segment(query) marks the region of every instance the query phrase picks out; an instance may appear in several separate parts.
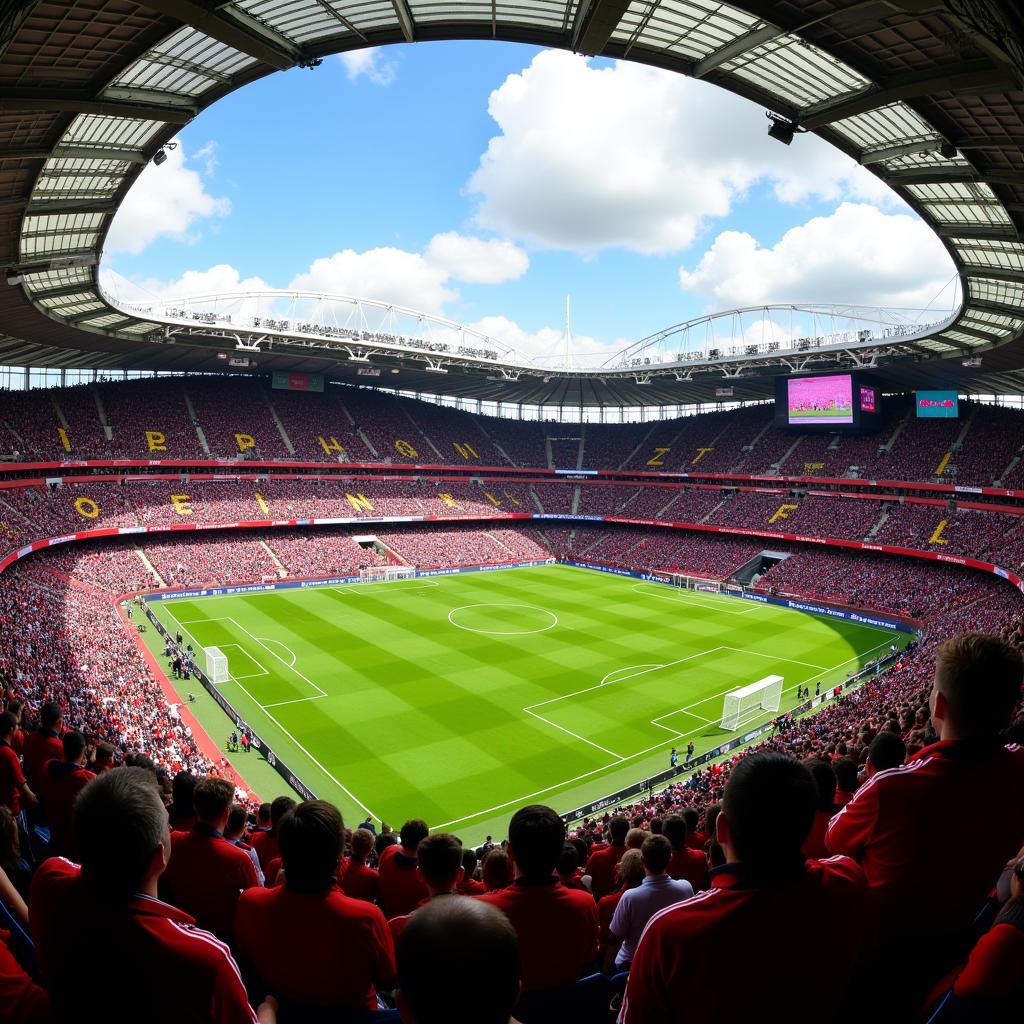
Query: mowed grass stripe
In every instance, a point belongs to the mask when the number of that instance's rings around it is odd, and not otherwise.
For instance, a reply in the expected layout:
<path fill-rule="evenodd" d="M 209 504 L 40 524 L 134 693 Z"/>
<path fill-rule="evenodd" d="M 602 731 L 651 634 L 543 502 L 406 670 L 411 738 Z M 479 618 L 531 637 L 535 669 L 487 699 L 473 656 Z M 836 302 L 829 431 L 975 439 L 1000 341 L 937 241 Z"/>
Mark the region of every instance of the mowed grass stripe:
<path fill-rule="evenodd" d="M 279 591 L 154 605 L 159 615 L 191 621 L 201 643 L 234 643 L 266 668 L 267 675 L 224 684 L 222 691 L 295 772 L 318 793 L 339 802 L 350 817 L 367 806 L 393 823 L 413 814 L 435 823 L 463 822 L 470 838 L 507 820 L 507 813 L 488 811 L 540 791 L 557 807 L 560 791 L 574 798 L 587 786 L 592 797 L 666 766 L 674 732 L 692 733 L 700 752 L 725 738 L 708 724 L 721 716 L 722 692 L 776 671 L 785 676 L 790 707 L 797 680 L 841 680 L 863 654 L 887 641 L 881 631 L 723 597 L 696 603 L 667 588 L 668 601 L 635 591 L 636 581 L 562 566 L 436 578 L 437 586 L 414 589 L 409 585 Z M 559 624 L 542 632 L 503 636 L 458 629 L 448 619 L 453 609 L 480 604 L 533 606 L 544 611 L 476 608 L 461 621 L 502 631 L 551 624 L 550 610 Z M 549 722 L 536 719 L 522 709 L 594 686 L 611 673 L 621 676 L 596 698 L 572 697 L 537 709 Z M 629 675 L 630 666 L 669 664 L 694 655 L 693 669 Z M 631 759 L 619 766 L 592 742 Z M 808 666 L 831 666 L 854 662 L 829 674 Z M 287 666 L 291 650 L 305 682 Z"/>

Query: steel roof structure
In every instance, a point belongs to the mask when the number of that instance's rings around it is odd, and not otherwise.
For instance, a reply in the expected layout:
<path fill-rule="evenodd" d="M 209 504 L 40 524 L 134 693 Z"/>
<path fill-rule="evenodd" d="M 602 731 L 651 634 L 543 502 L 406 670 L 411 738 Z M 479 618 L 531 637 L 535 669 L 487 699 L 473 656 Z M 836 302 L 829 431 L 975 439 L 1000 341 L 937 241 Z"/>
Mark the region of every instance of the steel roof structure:
<path fill-rule="evenodd" d="M 0 0 L 0 261 L 10 286 L 0 285 L 0 363 L 41 366 L 219 370 L 216 338 L 169 338 L 165 323 L 114 305 L 99 289 L 98 266 L 110 221 L 135 178 L 182 126 L 226 93 L 279 69 L 315 66 L 327 54 L 374 45 L 461 37 L 518 41 L 631 60 L 698 77 L 742 95 L 830 141 L 894 188 L 941 237 L 961 277 L 964 302 L 957 316 L 904 346 L 879 371 L 895 387 L 959 384 L 977 391 L 1024 392 L 1024 203 L 1024 17 L 1014 0 L 753 0 L 729 4 L 700 0 L 149 0 Z M 560 376 L 521 373 L 518 380 L 492 380 L 476 366 L 448 365 L 443 393 L 545 404 L 670 404 L 707 400 L 723 376 L 711 367 L 686 379 L 668 373 L 644 382 L 624 367 Z M 260 355 L 260 370 L 318 370 L 338 380 L 355 379 L 356 370 L 327 348 L 280 346 Z M 438 392 L 437 377 L 415 358 L 396 354 L 402 389 Z M 767 396 L 777 367 L 765 366 L 735 380 L 738 398 Z M 983 357 L 981 370 L 961 366 L 964 357 Z"/>

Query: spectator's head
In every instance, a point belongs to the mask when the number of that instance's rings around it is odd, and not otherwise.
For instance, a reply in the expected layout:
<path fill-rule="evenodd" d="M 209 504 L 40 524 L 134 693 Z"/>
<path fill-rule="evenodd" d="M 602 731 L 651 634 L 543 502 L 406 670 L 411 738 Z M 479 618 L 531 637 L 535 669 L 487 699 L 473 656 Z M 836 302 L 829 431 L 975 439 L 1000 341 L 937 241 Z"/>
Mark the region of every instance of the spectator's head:
<path fill-rule="evenodd" d="M 4 711 L 0 716 L 0 740 L 10 741 L 14 735 L 17 727 L 17 720 L 14 715 L 8 711 Z"/>
<path fill-rule="evenodd" d="M 105 771 L 113 765 L 115 753 L 113 745 L 105 741 L 98 744 L 95 749 L 95 755 L 94 768 L 97 773 Z"/>
<path fill-rule="evenodd" d="M 69 730 L 62 738 L 63 755 L 65 762 L 80 764 L 84 761 L 86 746 L 85 738 L 82 733 L 76 730 Z"/>
<path fill-rule="evenodd" d="M 296 801 L 292 798 L 288 796 L 279 796 L 271 803 L 270 810 L 270 822 L 275 835 L 283 817 L 296 806 Z"/>
<path fill-rule="evenodd" d="M 62 723 L 62 710 L 60 706 L 57 702 L 45 702 L 40 709 L 40 727 L 44 729 L 53 730 L 59 730 Z"/>
<path fill-rule="evenodd" d="M 166 867 L 171 851 L 168 818 L 152 773 L 142 768 L 119 768 L 104 773 L 93 780 L 82 790 L 75 803 L 73 813 L 73 833 L 85 881 L 107 899 L 128 899 L 135 891 L 156 896 L 156 882 Z"/>
<path fill-rule="evenodd" d="M 930 697 L 930 708 L 933 727 L 942 740 L 969 739 L 994 739 L 1009 723 L 1020 696 L 1024 665 L 1020 652 L 996 636 L 979 633 L 966 633 L 948 640 L 939 648 L 933 685 Z"/>
<path fill-rule="evenodd" d="M 646 874 L 651 876 L 663 874 L 668 866 L 672 853 L 672 848 L 668 839 L 663 836 L 648 836 L 643 843 L 641 849 L 642 860 Z"/>
<path fill-rule="evenodd" d="M 330 803 L 320 800 L 309 800 L 298 804 L 281 819 L 278 825 L 278 838 L 287 889 L 301 892 L 315 892 L 327 889 L 336 880 L 338 865 L 344 850 L 344 824 L 340 811 Z"/>
<path fill-rule="evenodd" d="M 15 718 L 20 727 L 24 704 L 23 701 L 17 698 L 12 698 L 7 703 L 6 708 Z"/>
<path fill-rule="evenodd" d="M 401 845 L 406 853 L 415 854 L 419 845 L 429 834 L 429 829 L 425 822 L 419 819 L 410 819 L 402 826 L 399 835 Z"/>
<path fill-rule="evenodd" d="M 687 824 L 688 830 L 691 835 L 695 833 L 699 830 L 700 820 L 700 815 L 696 808 L 691 807 L 683 810 L 682 812 Z"/>
<path fill-rule="evenodd" d="M 816 810 L 830 812 L 834 811 L 837 782 L 835 774 L 829 762 L 819 758 L 813 758 L 805 764 L 814 780 L 818 796 Z"/>
<path fill-rule="evenodd" d="M 398 1008 L 405 1024 L 447 1024 L 459 1020 L 471 1020 L 480 1024 L 508 1024 L 520 993 L 519 953 L 516 932 L 504 914 L 486 903 L 459 896 L 453 896 L 442 900 L 433 901 L 413 913 L 397 942 Z"/>
<path fill-rule="evenodd" d="M 374 848 L 375 836 L 368 829 L 358 828 L 352 832 L 350 843 L 352 855 L 359 860 L 365 862 Z"/>
<path fill-rule="evenodd" d="M 853 758 L 845 756 L 836 759 L 832 765 L 837 782 L 838 788 L 847 793 L 853 793 L 857 789 L 858 781 L 858 767 L 856 762 Z"/>
<path fill-rule="evenodd" d="M 650 820 L 650 833 L 656 835 L 663 834 L 663 819 L 660 817 L 655 817 Z"/>
<path fill-rule="evenodd" d="M 620 846 L 624 844 L 630 827 L 628 819 L 622 816 L 615 816 L 610 821 L 608 827 L 608 832 L 612 845 Z"/>
<path fill-rule="evenodd" d="M 870 776 L 882 771 L 903 765 L 906 755 L 906 745 L 901 736 L 894 732 L 884 731 L 878 733 L 872 741 L 868 749 L 867 774 Z"/>
<path fill-rule="evenodd" d="M 229 840 L 233 841 L 241 839 L 244 835 L 247 821 L 247 813 L 245 807 L 239 804 L 233 803 L 230 809 L 224 832 L 224 837 Z"/>
<path fill-rule="evenodd" d="M 688 835 L 688 830 L 685 818 L 677 814 L 670 814 L 663 821 L 663 835 L 669 840 L 672 849 L 678 851 L 685 848 Z"/>
<path fill-rule="evenodd" d="M 193 793 L 193 800 L 197 820 L 223 833 L 234 798 L 234 788 L 228 780 L 213 776 L 207 776 L 197 780 Z"/>
<path fill-rule="evenodd" d="M 540 883 L 548 881 L 554 873 L 565 840 L 566 832 L 564 822 L 555 811 L 545 805 L 530 805 L 519 810 L 512 817 L 509 828 L 509 843 L 518 873 L 529 883 Z M 628 824 L 623 817 L 612 821 L 622 821 L 621 842 L 628 830 Z"/>
<path fill-rule="evenodd" d="M 576 871 L 579 866 L 579 859 L 577 849 L 573 843 L 566 841 L 563 845 L 561 853 L 556 866 L 559 876 L 563 878 L 570 878 L 574 876 Z"/>
<path fill-rule="evenodd" d="M 626 836 L 625 843 L 627 849 L 637 849 L 641 848 L 645 840 L 650 833 L 639 827 L 632 827 L 628 832 Z"/>
<path fill-rule="evenodd" d="M 462 854 L 463 879 L 472 879 L 475 874 L 478 862 L 477 852 L 471 847 L 464 847 Z"/>
<path fill-rule="evenodd" d="M 453 835 L 442 833 L 435 833 L 423 839 L 416 848 L 417 868 L 431 895 L 453 892 L 461 882 L 463 877 L 462 857 L 463 851 L 461 841 Z"/>
<path fill-rule="evenodd" d="M 616 867 L 616 876 L 624 889 L 635 888 L 641 884 L 645 875 L 645 866 L 641 850 L 627 850 Z"/>
<path fill-rule="evenodd" d="M 735 763 L 725 788 L 716 825 L 717 838 L 729 862 L 742 864 L 756 883 L 763 884 L 791 877 L 799 871 L 803 862 L 801 849 L 810 831 L 819 799 L 818 788 L 809 770 L 796 760 L 784 754 L 769 752 L 754 752 Z"/>
<path fill-rule="evenodd" d="M 172 783 L 172 803 L 175 815 L 179 817 L 190 817 L 195 813 L 193 800 L 197 779 L 190 771 L 179 771 L 174 777 Z"/>
<path fill-rule="evenodd" d="M 512 865 L 511 860 L 506 851 L 496 847 L 485 854 L 481 866 L 482 881 L 489 892 L 506 888 L 512 881 Z"/>
<path fill-rule="evenodd" d="M 271 823 L 271 804 L 268 802 L 264 802 L 259 805 L 257 812 L 257 824 L 261 827 L 268 827 Z"/>

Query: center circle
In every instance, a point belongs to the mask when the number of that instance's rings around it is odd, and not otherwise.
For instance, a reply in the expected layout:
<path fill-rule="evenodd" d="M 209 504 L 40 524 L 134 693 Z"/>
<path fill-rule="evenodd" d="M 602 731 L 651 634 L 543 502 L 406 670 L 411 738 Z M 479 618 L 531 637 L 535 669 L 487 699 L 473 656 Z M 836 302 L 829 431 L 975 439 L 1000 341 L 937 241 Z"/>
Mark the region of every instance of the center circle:
<path fill-rule="evenodd" d="M 547 631 L 558 625 L 558 618 L 553 612 L 532 605 L 518 604 L 488 603 L 467 605 L 454 608 L 448 614 L 448 621 L 457 628 L 476 633 L 499 636 L 528 635 Z"/>

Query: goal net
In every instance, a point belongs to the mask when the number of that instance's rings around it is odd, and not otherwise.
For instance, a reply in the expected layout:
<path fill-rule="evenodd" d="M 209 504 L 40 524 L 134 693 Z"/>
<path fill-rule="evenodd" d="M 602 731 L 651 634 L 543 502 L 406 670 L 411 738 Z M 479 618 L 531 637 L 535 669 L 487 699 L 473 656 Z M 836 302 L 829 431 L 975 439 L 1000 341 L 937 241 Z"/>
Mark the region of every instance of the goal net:
<path fill-rule="evenodd" d="M 772 675 L 732 691 L 725 696 L 721 724 L 722 729 L 732 731 L 741 728 L 756 718 L 764 711 L 775 712 L 780 706 L 784 677 L 776 675 Z"/>
<path fill-rule="evenodd" d="M 217 647 L 206 647 L 205 652 L 206 674 L 212 683 L 222 683 L 228 681 L 228 667 L 226 655 Z"/>
<path fill-rule="evenodd" d="M 664 581 L 682 589 L 714 593 L 719 593 L 723 589 L 720 581 L 677 573 L 661 573 L 657 576 Z"/>
<path fill-rule="evenodd" d="M 374 566 L 359 568 L 359 579 L 360 583 L 373 582 L 387 582 L 402 579 L 414 579 L 416 575 L 416 566 L 401 566 L 390 565 L 386 566 Z"/>

